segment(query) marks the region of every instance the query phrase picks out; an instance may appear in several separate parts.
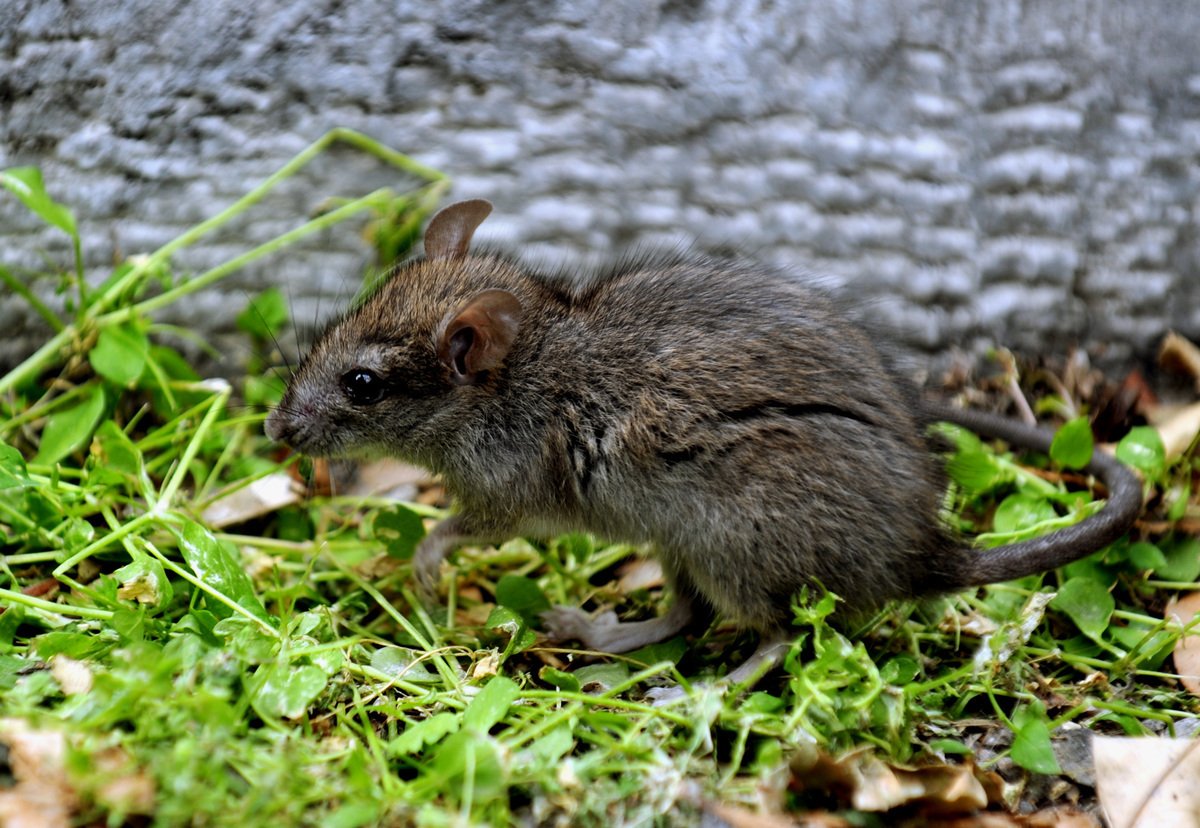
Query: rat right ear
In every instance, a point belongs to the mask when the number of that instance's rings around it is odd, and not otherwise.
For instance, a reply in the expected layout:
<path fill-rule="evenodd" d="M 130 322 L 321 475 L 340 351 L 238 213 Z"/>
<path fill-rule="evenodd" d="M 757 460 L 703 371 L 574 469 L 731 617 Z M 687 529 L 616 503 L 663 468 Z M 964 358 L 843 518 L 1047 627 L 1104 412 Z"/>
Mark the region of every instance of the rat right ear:
<path fill-rule="evenodd" d="M 425 232 L 424 241 L 426 256 L 429 261 L 451 261 L 463 259 L 467 255 L 472 237 L 477 228 L 492 211 L 491 203 L 483 199 L 472 199 L 452 204 L 441 210 L 432 218 Z"/>
<path fill-rule="evenodd" d="M 472 297 L 443 328 L 438 341 L 439 360 L 450 370 L 452 381 L 459 385 L 473 385 L 478 383 L 482 374 L 499 366 L 508 354 L 515 340 L 523 312 L 520 302 L 512 293 L 499 289 L 488 289 Z"/>

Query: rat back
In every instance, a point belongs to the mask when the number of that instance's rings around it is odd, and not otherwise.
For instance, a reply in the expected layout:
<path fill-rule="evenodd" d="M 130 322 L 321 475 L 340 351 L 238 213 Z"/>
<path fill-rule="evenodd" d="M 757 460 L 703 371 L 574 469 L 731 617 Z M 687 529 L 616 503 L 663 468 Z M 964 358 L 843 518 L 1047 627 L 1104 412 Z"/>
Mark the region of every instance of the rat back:
<path fill-rule="evenodd" d="M 785 272 L 737 260 L 683 256 L 629 262 L 613 272 L 584 282 L 564 297 L 562 314 L 544 333 L 536 368 L 537 381 L 520 384 L 532 392 L 523 406 L 545 409 L 541 472 L 558 499 L 536 522 L 557 529 L 585 529 L 612 539 L 653 543 L 673 584 L 735 620 L 763 630 L 789 622 L 791 599 L 800 588 L 818 581 L 856 609 L 919 593 L 954 552 L 937 519 L 944 486 L 925 441 L 912 387 L 889 371 L 869 337 L 845 318 L 827 296 Z"/>

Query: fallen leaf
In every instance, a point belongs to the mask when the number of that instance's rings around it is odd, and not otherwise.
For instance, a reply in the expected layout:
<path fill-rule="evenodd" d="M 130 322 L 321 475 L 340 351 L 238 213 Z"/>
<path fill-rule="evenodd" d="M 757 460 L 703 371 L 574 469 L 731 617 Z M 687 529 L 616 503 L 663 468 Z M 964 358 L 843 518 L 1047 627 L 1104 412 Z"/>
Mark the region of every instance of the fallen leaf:
<path fill-rule="evenodd" d="M 920 823 L 921 828 L 1101 828 L 1100 824 L 1094 817 L 1082 812 L 1057 809 L 1049 809 L 1026 815 L 1012 815 L 1005 813 L 986 812 L 968 817 L 962 817 L 924 821 Z"/>
<path fill-rule="evenodd" d="M 248 485 L 234 490 L 211 502 L 201 515 L 202 520 L 210 526 L 218 529 L 255 519 L 301 501 L 301 489 L 287 472 L 277 472 L 254 481 Z"/>
<path fill-rule="evenodd" d="M 47 578 L 34 584 L 22 588 L 21 593 L 29 596 L 42 598 L 46 600 L 52 600 L 61 587 L 61 583 L 54 578 Z"/>
<path fill-rule="evenodd" d="M 1183 687 L 1195 696 L 1200 696 L 1200 633 L 1194 632 L 1181 637 L 1176 643 L 1173 654 L 1175 670 Z M 1165 615 L 1174 618 L 1184 627 L 1191 623 L 1200 611 L 1200 592 L 1193 592 L 1171 601 L 1166 607 Z"/>
<path fill-rule="evenodd" d="M 68 828 L 72 823 L 71 816 L 79 805 L 75 792 L 68 782 L 64 761 L 66 746 L 65 737 L 61 732 L 36 730 L 20 719 L 1 719 L 0 724 L 0 740 L 8 749 L 7 763 L 17 784 L 0 790 L 0 824 L 7 828 Z"/>
<path fill-rule="evenodd" d="M 781 815 L 770 815 L 758 814 L 743 808 L 706 799 L 699 801 L 699 808 L 706 814 L 720 821 L 715 823 L 705 822 L 704 824 L 724 825 L 733 828 L 796 828 L 798 823 L 792 818 Z M 851 823 L 839 819 L 835 822 L 815 823 L 829 826 L 845 826 L 849 827 Z M 814 823 L 806 822 L 805 825 L 813 825 Z"/>
<path fill-rule="evenodd" d="M 157 606 L 162 600 L 157 578 L 149 573 L 141 573 L 122 583 L 117 592 L 117 597 L 122 600 L 129 600 Z"/>
<path fill-rule="evenodd" d="M 471 676 L 472 680 L 479 680 L 488 677 L 497 675 L 499 668 L 499 653 L 492 652 L 477 662 L 473 667 Z"/>
<path fill-rule="evenodd" d="M 1191 444 L 1200 430 L 1200 403 L 1195 403 L 1185 407 L 1172 410 L 1164 420 L 1154 425 L 1164 445 L 1166 461 L 1169 463 L 1181 457 Z"/>
<path fill-rule="evenodd" d="M 973 765 L 931 765 L 913 768 L 887 764 L 872 754 L 860 751 L 847 754 L 835 760 L 824 754 L 803 762 L 793 762 L 794 786 L 804 790 L 824 790 L 851 804 L 856 810 L 882 812 L 917 803 L 930 813 L 966 813 L 987 808 L 991 800 Z"/>
<path fill-rule="evenodd" d="M 617 573 L 619 578 L 618 587 L 623 594 L 628 594 L 638 589 L 647 589 L 662 586 L 664 582 L 663 570 L 659 562 L 650 558 L 635 558 L 618 569 Z"/>
<path fill-rule="evenodd" d="M 60 653 L 52 658 L 49 663 L 50 673 L 59 684 L 64 695 L 70 696 L 90 692 L 93 684 L 93 677 L 90 667 L 85 663 Z"/>
<path fill-rule="evenodd" d="M 1189 376 L 1196 382 L 1198 391 L 1200 388 L 1200 348 L 1186 338 L 1170 330 L 1163 339 L 1158 356 L 1160 366 L 1168 371 Z"/>
<path fill-rule="evenodd" d="M 1104 737 L 1096 736 L 1093 743 L 1098 794 L 1112 828 L 1193 828 L 1200 823 L 1200 746 L 1200 742 L 1182 739 Z"/>
<path fill-rule="evenodd" d="M 396 500 L 413 501 L 418 497 L 418 484 L 427 479 L 430 475 L 423 470 L 391 458 L 382 458 L 359 466 L 357 477 L 341 494 L 349 496 L 381 496 Z"/>

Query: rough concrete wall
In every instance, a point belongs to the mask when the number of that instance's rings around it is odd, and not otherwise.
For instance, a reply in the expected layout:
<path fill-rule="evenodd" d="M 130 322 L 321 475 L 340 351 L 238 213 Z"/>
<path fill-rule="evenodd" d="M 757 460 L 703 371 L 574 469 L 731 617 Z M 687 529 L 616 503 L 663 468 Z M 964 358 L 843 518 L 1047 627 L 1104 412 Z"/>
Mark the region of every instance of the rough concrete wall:
<path fill-rule="evenodd" d="M 1196 224 L 1200 174 L 1200 5 L 1172 0 L 982 0 L 971 4 L 942 0 L 761 0 L 319 0 L 288 3 L 281 0 L 8 0 L 0 5 L 0 165 L 39 164 L 55 197 L 76 209 L 90 265 L 98 276 L 115 255 L 149 251 L 226 205 L 332 126 L 357 128 L 455 177 L 454 197 L 486 196 L 498 207 L 483 233 L 552 260 L 574 260 L 641 242 L 692 240 L 701 246 L 731 245 L 832 277 L 871 302 L 872 313 L 899 326 L 907 345 L 926 354 L 997 343 L 1028 351 L 1059 351 L 1082 342 L 1112 364 L 1147 354 L 1168 326 L 1200 337 L 1200 244 Z M 334 308 L 368 254 L 350 230 L 324 235 L 171 311 L 172 320 L 211 332 L 228 331 L 248 292 L 285 280 L 300 320 Z M 177 258 L 181 268 L 207 267 L 296 223 L 324 198 L 405 183 L 373 160 L 339 149 L 239 223 Z M 40 249 L 65 262 L 65 243 L 0 196 L 0 264 L 37 266 Z M 0 297 L 0 326 L 11 332 L 8 361 L 44 336 L 16 296 Z"/>

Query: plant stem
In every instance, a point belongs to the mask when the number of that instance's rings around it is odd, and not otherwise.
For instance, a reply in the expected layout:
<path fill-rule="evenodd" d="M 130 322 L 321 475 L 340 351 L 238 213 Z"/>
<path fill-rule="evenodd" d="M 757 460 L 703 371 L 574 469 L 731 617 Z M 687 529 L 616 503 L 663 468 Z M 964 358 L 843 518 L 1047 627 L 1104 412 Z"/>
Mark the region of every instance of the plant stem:
<path fill-rule="evenodd" d="M 57 332 L 63 331 L 66 326 L 50 308 L 31 290 L 20 280 L 5 268 L 0 267 L 0 279 L 5 283 L 16 293 L 26 300 L 35 311 Z"/>
<path fill-rule="evenodd" d="M 86 607 L 80 607 L 67 604 L 61 604 L 25 595 L 20 592 L 0 588 L 0 598 L 11 604 L 19 604 L 43 611 L 64 615 L 86 618 L 108 620 L 112 618 L 112 612 Z"/>
<path fill-rule="evenodd" d="M 155 508 L 169 507 L 188 472 L 191 463 L 216 419 L 224 409 L 226 403 L 232 392 L 232 387 L 222 381 L 221 386 L 212 400 L 210 407 L 185 449 L 171 478 L 163 488 Z"/>

